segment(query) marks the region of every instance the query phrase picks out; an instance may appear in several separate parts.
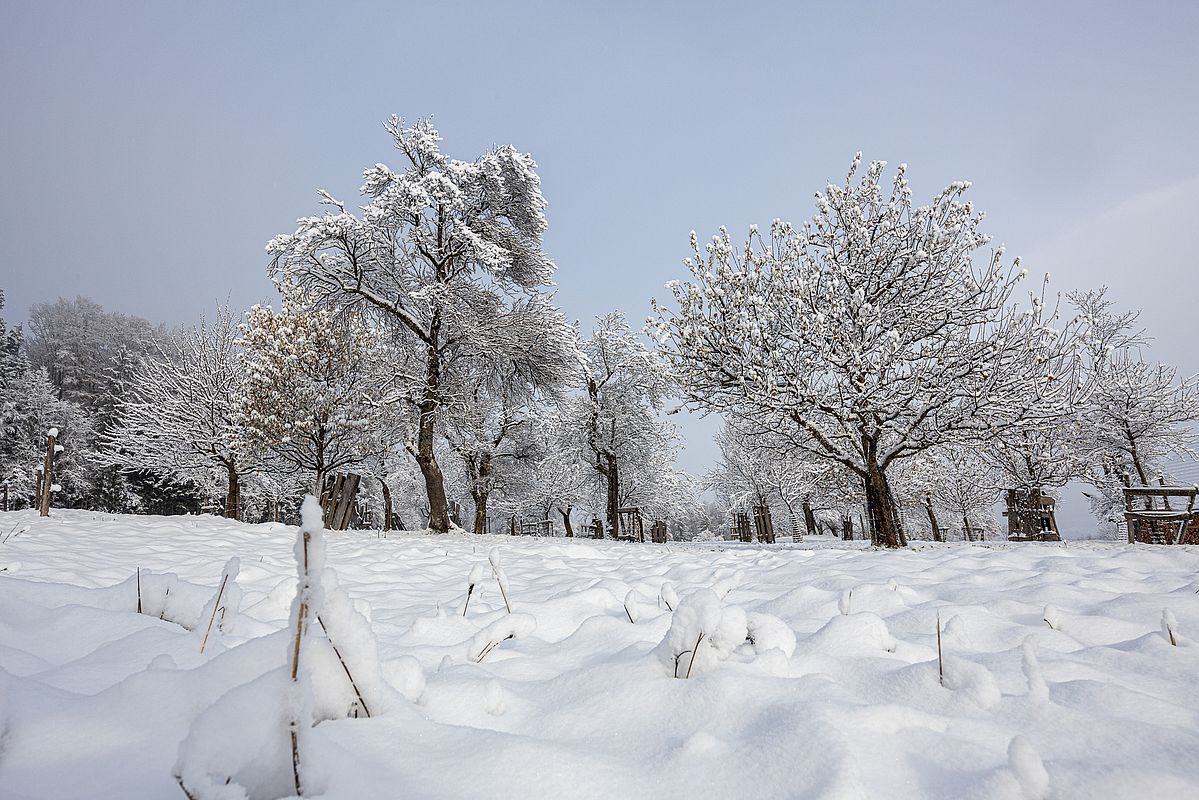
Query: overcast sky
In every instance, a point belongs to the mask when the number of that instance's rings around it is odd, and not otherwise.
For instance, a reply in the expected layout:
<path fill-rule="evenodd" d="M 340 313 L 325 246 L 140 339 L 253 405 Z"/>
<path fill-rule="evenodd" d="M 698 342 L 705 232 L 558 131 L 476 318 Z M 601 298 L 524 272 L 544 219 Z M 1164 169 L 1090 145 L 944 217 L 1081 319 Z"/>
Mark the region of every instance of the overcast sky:
<path fill-rule="evenodd" d="M 1194 236 L 1199 195 L 1199 3 L 687 3 L 336 3 L 0 2 L 0 284 L 8 293 L 7 317 L 20 321 L 31 303 L 82 293 L 110 308 L 170 323 L 189 322 L 227 297 L 239 307 L 272 297 L 262 246 L 316 208 L 317 186 L 352 200 L 364 166 L 396 160 L 381 125 L 388 115 L 434 116 L 450 155 L 469 160 L 493 144 L 509 142 L 537 158 L 550 207 L 547 249 L 558 264 L 559 299 L 571 317 L 585 320 L 617 307 L 639 322 L 665 281 L 680 276 L 689 233 L 811 216 L 813 192 L 844 175 L 853 153 L 908 165 L 915 194 L 928 197 L 950 180 L 971 179 L 975 203 L 988 212 L 987 230 L 1034 273 L 1049 271 L 1060 291 L 1108 283 L 1119 304 L 1143 308 L 1158 358 L 1199 373 L 1193 334 L 1198 294 Z M 700 471 L 712 456 L 703 424 L 685 423 L 692 442 L 683 465 Z"/>

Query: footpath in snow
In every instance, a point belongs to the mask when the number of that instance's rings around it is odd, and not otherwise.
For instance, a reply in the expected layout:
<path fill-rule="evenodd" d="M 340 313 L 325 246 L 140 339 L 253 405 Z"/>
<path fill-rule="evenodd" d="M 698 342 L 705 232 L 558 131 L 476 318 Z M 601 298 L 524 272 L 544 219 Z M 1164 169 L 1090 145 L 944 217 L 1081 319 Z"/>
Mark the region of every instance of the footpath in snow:
<path fill-rule="evenodd" d="M 357 686 L 327 648 L 301 662 L 314 669 L 306 712 L 320 723 L 304 732 L 305 766 L 316 793 L 329 798 L 1199 798 L 1199 585 L 1199 548 L 1083 544 L 920 545 L 897 553 L 842 546 L 647 545 L 556 539 L 327 532 L 320 614 Z M 56 510 L 48 520 L 27 512 L 0 514 L 0 798 L 183 798 L 175 774 L 238 777 L 214 783 L 211 797 L 257 797 L 292 774 L 285 748 L 287 689 L 275 680 L 289 664 L 289 615 L 296 592 L 296 527 L 245 525 L 210 517 L 136 517 Z"/>

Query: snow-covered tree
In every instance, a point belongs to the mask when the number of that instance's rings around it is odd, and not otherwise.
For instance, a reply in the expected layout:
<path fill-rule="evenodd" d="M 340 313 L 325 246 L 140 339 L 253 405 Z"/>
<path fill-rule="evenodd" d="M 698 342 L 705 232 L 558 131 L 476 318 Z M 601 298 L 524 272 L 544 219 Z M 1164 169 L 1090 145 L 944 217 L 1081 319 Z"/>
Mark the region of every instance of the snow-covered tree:
<path fill-rule="evenodd" d="M 561 518 L 565 535 L 575 537 L 573 514 L 577 506 L 590 510 L 595 492 L 595 470 L 588 462 L 582 450 L 576 419 L 569 413 L 576 408 L 570 403 L 539 403 L 530 411 L 527 430 L 522 431 L 527 443 L 522 458 L 514 461 L 501 490 L 505 509 L 533 508 L 544 514 L 547 520 L 555 513 Z M 603 508 L 601 499 L 596 508 Z"/>
<path fill-rule="evenodd" d="M 755 428 L 751 420 L 732 417 L 716 438 L 722 455 L 715 468 L 705 476 L 705 486 L 722 498 L 728 511 L 753 505 L 771 506 L 780 503 L 786 510 L 792 532 L 798 531 L 801 520 L 808 533 L 816 533 L 812 504 L 815 495 L 828 487 L 830 474 L 836 469 L 827 463 L 815 460 L 789 445 L 785 439 Z"/>
<path fill-rule="evenodd" d="M 568 384 L 582 364 L 575 333 L 556 310 L 543 303 L 544 308 L 536 310 L 524 302 L 507 315 L 515 328 L 526 328 L 526 333 L 497 342 L 484 356 L 474 359 L 456 358 L 444 384 L 441 429 L 449 445 L 460 460 L 474 512 L 473 532 L 482 534 L 486 531 L 487 505 L 492 491 L 503 485 L 519 462 L 541 458 L 533 428 L 538 422 L 539 405 L 561 402 Z"/>
<path fill-rule="evenodd" d="M 353 311 L 328 307 L 312 308 L 306 297 L 286 290 L 279 312 L 268 306 L 253 306 L 241 328 L 247 370 L 235 403 L 233 419 L 238 432 L 237 448 L 266 450 L 293 469 L 314 477 L 314 493 L 319 495 L 326 476 L 359 463 L 377 452 L 379 437 L 371 435 L 379 428 L 385 391 L 384 360 L 386 354 L 378 333 Z"/>
<path fill-rule="evenodd" d="M 466 479 L 466 487 L 474 508 L 473 533 L 486 534 L 488 501 L 492 493 L 503 481 L 506 473 L 513 463 L 530 456 L 531 445 L 527 440 L 527 409 L 503 383 L 497 388 L 479 380 L 462 400 L 448 407 L 444 413 L 445 437 L 450 447 L 460 460 Z"/>
<path fill-rule="evenodd" d="M 1174 455 L 1190 455 L 1195 436 L 1191 423 L 1199 421 L 1199 376 L 1179 377 L 1176 368 L 1143 360 L 1137 347 L 1121 347 L 1096 360 L 1096 386 L 1091 395 L 1087 414 L 1096 438 L 1096 445 L 1102 454 L 1109 455 L 1131 468 L 1134 477 L 1142 485 L 1149 485 L 1163 458 Z M 1105 302 L 1099 294 L 1097 303 L 1084 309 L 1094 319 L 1107 315 Z"/>
<path fill-rule="evenodd" d="M 6 380 L 0 395 L 2 434 L 0 438 L 0 481 L 9 485 L 10 504 L 15 508 L 31 504 L 47 445 L 47 432 L 53 428 L 58 428 L 57 441 L 64 449 L 54 460 L 54 482 L 63 488 L 55 494 L 55 506 L 76 507 L 86 502 L 90 489 L 93 432 L 89 415 L 79 404 L 60 398 L 58 391 L 43 368 L 26 370 Z"/>
<path fill-rule="evenodd" d="M 1005 267 L 1002 247 L 976 259 L 991 240 L 978 229 L 983 216 L 964 197 L 968 183 L 954 182 L 925 205 L 915 205 L 902 164 L 886 192 L 882 184 L 883 162 L 874 162 L 860 175 L 860 156 L 854 159 L 844 185 L 829 184 L 817 197 L 817 214 L 798 228 L 777 219 L 765 235 L 753 227 L 744 246 L 735 245 L 724 229 L 703 248 L 692 233 L 691 281 L 670 283 L 678 309 L 672 312 L 655 304 L 654 328 L 691 404 L 705 409 L 743 413 L 789 437 L 795 446 L 851 472 L 862 482 L 874 540 L 889 547 L 902 545 L 904 538 L 888 474 L 893 464 L 936 446 L 984 439 L 1012 425 L 1056 420 L 1072 400 L 1077 377 L 1074 323 L 1058 328 L 1056 306 L 1035 295 L 1028 310 L 1016 309 L 1011 297 L 1022 275 L 1017 262 Z"/>
<path fill-rule="evenodd" d="M 929 517 L 934 540 L 941 540 L 940 529 L 947 522 L 951 525 L 961 525 L 964 538 L 970 540 L 994 530 L 994 508 L 1002 487 L 1008 484 L 1004 472 L 997 467 L 994 460 L 976 448 L 948 446 L 932 449 L 909 461 L 907 486 L 910 506 L 916 506 Z M 940 512 L 948 513 L 948 518 L 941 517 Z"/>
<path fill-rule="evenodd" d="M 658 428 L 656 438 L 648 437 L 642 441 L 650 446 L 632 458 L 625 458 L 621 477 L 620 505 L 638 507 L 646 526 L 655 521 L 680 524 L 691 508 L 700 505 L 701 483 L 691 475 L 677 471 L 675 465 L 679 446 L 677 434 L 672 426 L 664 425 Z"/>
<path fill-rule="evenodd" d="M 1071 298 L 1092 323 L 1087 345 L 1095 385 L 1083 412 L 1085 427 L 1090 436 L 1090 470 L 1087 477 L 1101 492 L 1105 499 L 1093 498 L 1093 506 L 1102 518 L 1111 518 L 1115 509 L 1123 506 L 1121 487 L 1128 485 L 1155 485 L 1169 457 L 1195 457 L 1193 447 L 1196 437 L 1193 424 L 1199 421 L 1199 376 L 1179 377 L 1176 368 L 1144 360 L 1142 350 L 1149 341 L 1137 327 L 1138 313 L 1115 313 L 1104 289 L 1074 294 Z"/>
<path fill-rule="evenodd" d="M 111 412 L 115 402 L 113 395 L 114 385 L 121 384 L 122 372 L 142 355 L 152 354 L 156 343 L 167 336 L 165 328 L 138 317 L 104 310 L 102 306 L 88 298 L 80 296 L 71 301 L 60 297 L 55 303 L 41 303 L 31 306 L 26 344 L 28 357 L 35 368 L 44 368 L 63 399 L 77 403 L 90 412 Z"/>
<path fill-rule="evenodd" d="M 144 358 L 132 371 L 130 393 L 118 404 L 116 425 L 103 437 L 105 459 L 131 472 L 147 471 L 201 487 L 216 485 L 223 486 L 225 516 L 240 520 L 242 479 L 253 469 L 254 456 L 238 435 L 235 404 L 246 372 L 243 354 L 238 342 L 240 333 L 230 308 L 219 307 L 214 320 L 180 330 L 156 346 L 156 352 Z"/>
<path fill-rule="evenodd" d="M 549 330 L 562 331 L 545 296 L 555 268 L 542 249 L 545 203 L 533 159 L 508 145 L 496 147 L 470 163 L 453 159 L 440 152 L 438 133 L 427 119 L 408 126 L 394 116 L 386 126 L 405 162 L 399 170 L 378 163 L 365 171 L 362 191 L 368 201 L 358 216 L 325 193 L 321 193 L 333 210 L 321 216 L 302 218 L 295 233 L 275 237 L 268 246 L 275 275 L 301 286 L 316 305 L 369 307 L 403 335 L 418 355 L 420 369 L 410 376 L 407 394 L 418 407 L 416 454 L 428 492 L 431 529 L 445 532 L 450 526 L 443 473 L 435 452 L 437 423 L 446 401 L 445 389 L 457 358 L 473 361 L 511 350 L 536 354 L 527 341 L 541 339 L 546 331 L 538 322 L 550 322 Z M 523 304 L 528 310 L 519 326 L 510 312 Z M 534 358 L 525 366 L 540 370 L 540 359 Z"/>
<path fill-rule="evenodd" d="M 621 504 L 622 471 L 647 463 L 656 448 L 668 446 L 673 437 L 658 416 L 671 385 L 666 365 L 647 349 L 619 311 L 598 318 L 594 332 L 582 345 L 587 360 L 582 375 L 582 393 L 568 401 L 567 413 L 573 427 L 581 433 L 581 451 L 602 481 L 606 525 L 613 536 L 618 535 L 618 510 Z"/>
<path fill-rule="evenodd" d="M 46 371 L 60 398 L 78 404 L 89 417 L 94 441 L 75 443 L 80 450 L 99 450 L 101 439 L 113 424 L 118 403 L 127 391 L 133 368 L 143 356 L 154 353 L 156 345 L 168 335 L 165 327 L 135 316 L 109 311 L 90 299 L 81 296 L 71 300 L 60 298 L 53 303 L 39 303 L 31 307 L 26 350 L 31 365 Z M 125 511 L 145 501 L 146 491 L 138 498 L 126 475 L 103 459 L 87 457 L 87 468 L 91 473 L 84 478 L 76 502 L 84 506 L 115 511 Z"/>
<path fill-rule="evenodd" d="M 4 318 L 0 316 L 0 381 L 19 374 L 29 367 L 22 351 L 22 347 L 24 339 L 22 330 L 19 325 L 9 328 Z M 4 290 L 0 287 L 0 311 L 4 311 L 5 297 Z"/>

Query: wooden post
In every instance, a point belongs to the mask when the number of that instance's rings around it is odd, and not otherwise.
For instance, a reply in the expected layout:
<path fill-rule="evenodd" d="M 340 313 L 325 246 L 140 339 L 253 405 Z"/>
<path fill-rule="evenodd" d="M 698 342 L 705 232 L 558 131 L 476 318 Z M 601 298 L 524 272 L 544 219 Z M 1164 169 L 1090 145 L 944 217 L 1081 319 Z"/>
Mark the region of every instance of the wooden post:
<path fill-rule="evenodd" d="M 6 513 L 9 509 L 9 487 L 6 481 L 3 485 L 3 509 Z"/>
<path fill-rule="evenodd" d="M 53 465 L 56 446 L 57 428 L 51 428 L 47 437 L 47 446 L 40 483 L 41 493 L 39 500 L 39 514 L 43 517 L 48 517 L 53 484 Z"/>

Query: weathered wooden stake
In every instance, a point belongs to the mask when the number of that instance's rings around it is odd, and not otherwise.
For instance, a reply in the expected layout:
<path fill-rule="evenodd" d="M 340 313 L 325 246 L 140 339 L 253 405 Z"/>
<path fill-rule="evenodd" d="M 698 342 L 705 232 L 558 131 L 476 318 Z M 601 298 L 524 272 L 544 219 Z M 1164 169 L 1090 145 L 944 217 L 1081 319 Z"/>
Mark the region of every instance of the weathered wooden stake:
<path fill-rule="evenodd" d="M 48 516 L 53 485 L 53 466 L 57 433 L 57 428 L 51 428 L 47 438 L 47 446 L 40 483 L 41 493 L 39 500 L 39 514 L 43 517 Z"/>

